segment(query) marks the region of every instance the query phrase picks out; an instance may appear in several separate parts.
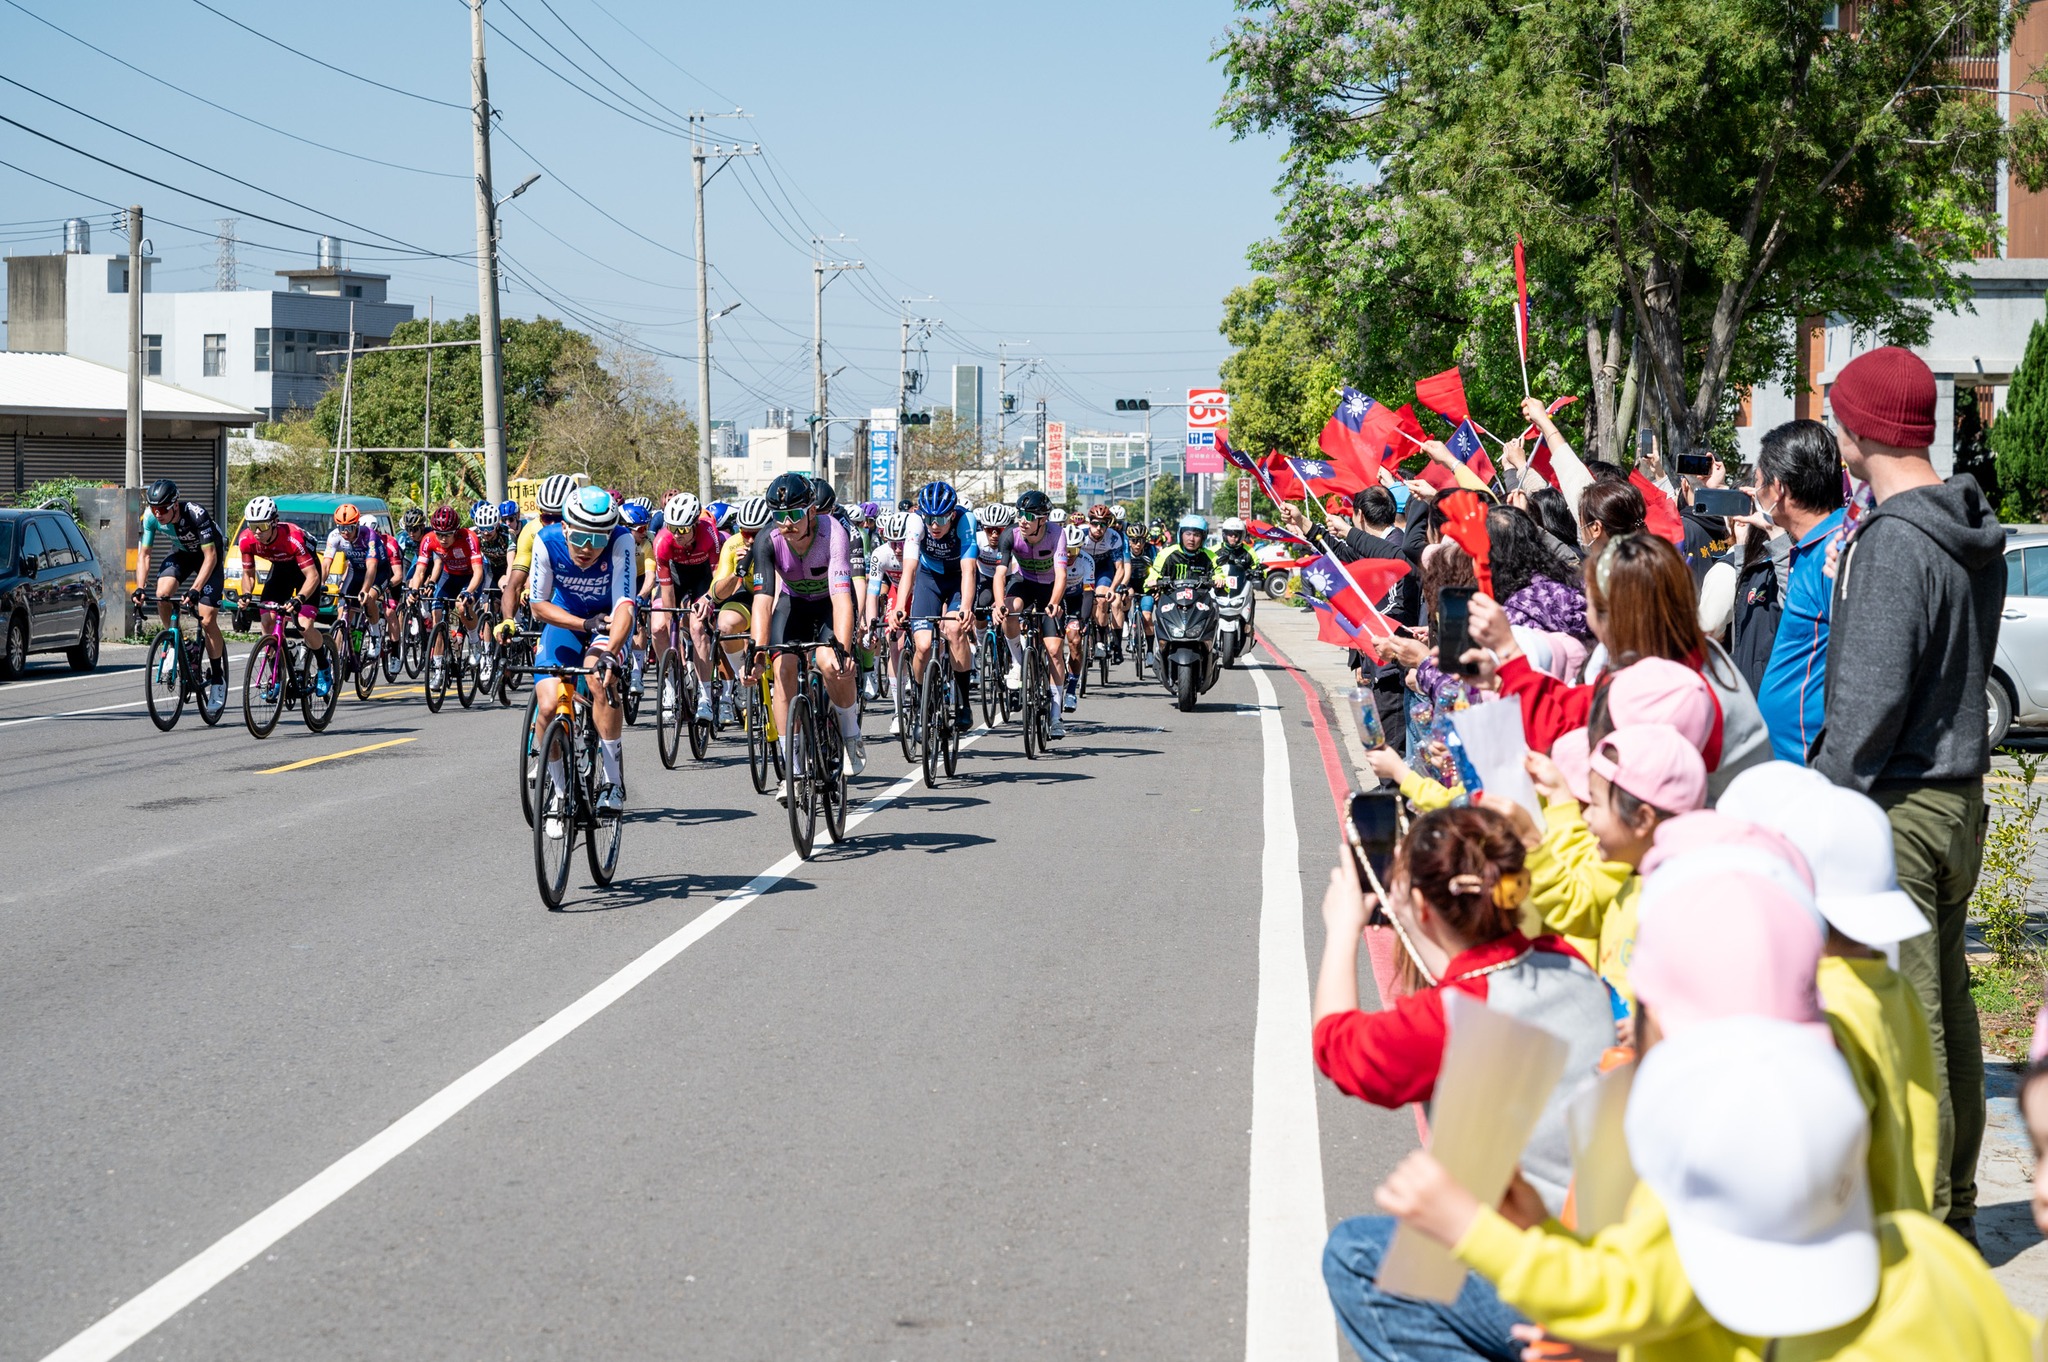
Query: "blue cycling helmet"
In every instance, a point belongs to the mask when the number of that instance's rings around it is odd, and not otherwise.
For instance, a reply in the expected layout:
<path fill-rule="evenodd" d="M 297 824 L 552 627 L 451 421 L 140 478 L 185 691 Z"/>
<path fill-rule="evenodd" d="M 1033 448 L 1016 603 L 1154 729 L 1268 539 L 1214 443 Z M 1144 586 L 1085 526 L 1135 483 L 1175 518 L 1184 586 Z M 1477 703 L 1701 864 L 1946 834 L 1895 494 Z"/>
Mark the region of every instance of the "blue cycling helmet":
<path fill-rule="evenodd" d="M 499 504 L 498 508 L 501 521 L 516 521 L 523 517 L 518 501 L 507 499 Z"/>
<path fill-rule="evenodd" d="M 620 519 L 622 523 L 634 528 L 649 526 L 651 519 L 650 513 L 647 508 L 636 504 L 632 501 L 628 501 L 620 507 Z"/>
<path fill-rule="evenodd" d="M 733 509 L 732 503 L 722 499 L 712 501 L 707 508 L 713 523 L 721 529 L 725 528 L 724 523 L 728 511 Z"/>
<path fill-rule="evenodd" d="M 916 509 L 920 516 L 928 520 L 946 516 L 955 512 L 959 503 L 957 493 L 950 483 L 937 481 L 925 485 L 918 494 Z"/>

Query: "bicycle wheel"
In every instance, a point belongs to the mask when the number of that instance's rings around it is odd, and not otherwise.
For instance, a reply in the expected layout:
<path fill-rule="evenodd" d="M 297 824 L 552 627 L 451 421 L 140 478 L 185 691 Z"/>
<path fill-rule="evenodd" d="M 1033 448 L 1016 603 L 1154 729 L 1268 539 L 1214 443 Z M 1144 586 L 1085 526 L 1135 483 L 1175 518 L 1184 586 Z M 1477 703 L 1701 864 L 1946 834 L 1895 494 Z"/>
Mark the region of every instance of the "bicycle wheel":
<path fill-rule="evenodd" d="M 539 737 L 537 730 L 538 704 L 537 694 L 530 696 L 525 719 L 521 728 L 518 758 L 518 778 L 525 821 L 530 827 L 534 820 L 534 769 Z"/>
<path fill-rule="evenodd" d="M 846 836 L 848 790 L 843 739 L 834 716 L 824 709 L 825 719 L 818 725 L 820 758 L 818 790 L 829 838 L 835 844 L 843 842 Z"/>
<path fill-rule="evenodd" d="M 403 669 L 408 679 L 415 680 L 419 679 L 426 664 L 432 626 L 430 620 L 425 618 L 416 610 L 407 610 L 402 617 L 403 636 L 401 649 Z"/>
<path fill-rule="evenodd" d="M 662 653 L 657 670 L 655 711 L 658 755 L 665 769 L 674 769 L 681 744 L 681 729 L 686 720 L 683 705 L 683 684 L 681 674 L 684 670 L 674 649 L 667 649 Z"/>
<path fill-rule="evenodd" d="M 534 775 L 533 847 L 537 882 L 542 899 L 551 910 L 559 907 L 565 893 L 579 815 L 577 785 L 574 777 L 573 734 L 568 716 L 551 715 L 539 745 Z"/>
<path fill-rule="evenodd" d="M 590 806 L 594 814 L 585 834 L 586 862 L 594 883 L 600 888 L 609 886 L 615 877 L 622 843 L 624 817 L 609 819 L 594 817 L 595 804 L 593 799 Z M 622 748 L 620 755 L 621 791 L 624 789 L 624 753 Z M 601 769 L 601 756 L 592 763 L 593 773 Z"/>
<path fill-rule="evenodd" d="M 337 706 L 342 682 L 334 655 L 332 639 L 323 641 L 323 648 L 318 656 L 309 655 L 307 665 L 311 675 L 306 676 L 300 699 L 302 715 L 308 728 L 315 732 L 325 731 L 331 722 Z M 328 690 L 324 697 L 316 695 L 316 680 L 319 665 L 323 660 L 327 666 Z"/>
<path fill-rule="evenodd" d="M 997 655 L 1003 648 L 1000 631 L 990 629 L 980 651 L 978 684 L 981 691 L 982 712 L 985 724 L 991 728 L 997 724 L 999 713 L 1006 707 Z"/>
<path fill-rule="evenodd" d="M 630 675 L 619 689 L 621 708 L 625 724 L 630 727 L 636 724 L 641 706 L 642 694 L 640 689 L 630 684 Z"/>
<path fill-rule="evenodd" d="M 1092 669 L 1093 650 L 1100 633 L 1099 627 L 1092 618 L 1083 626 L 1080 662 L 1077 673 L 1077 698 L 1085 697 L 1089 688 L 1089 680 Z"/>
<path fill-rule="evenodd" d="M 224 654 L 221 663 L 222 689 L 217 703 L 211 702 L 212 684 L 203 645 L 188 645 L 188 670 L 197 680 L 194 696 L 198 714 L 207 727 L 218 726 L 227 708 L 226 677 L 226 660 Z"/>
<path fill-rule="evenodd" d="M 919 688 L 921 703 L 919 719 L 919 746 L 922 762 L 922 775 L 926 789 L 937 788 L 944 743 L 944 727 L 950 727 L 951 714 L 940 715 L 941 709 L 951 709 L 946 680 L 929 680 L 929 671 L 936 669 L 949 678 L 951 674 L 943 659 L 935 656 L 928 670 L 928 682 Z"/>
<path fill-rule="evenodd" d="M 1023 734 L 1026 759 L 1036 759 L 1040 750 L 1038 711 L 1044 700 L 1043 695 L 1035 692 L 1030 668 L 1027 667 L 1024 681 L 1025 689 L 1020 708 L 1020 724 Z"/>
<path fill-rule="evenodd" d="M 451 673 L 456 667 L 459 660 L 455 655 L 447 626 L 444 620 L 434 626 L 427 644 L 424 691 L 429 712 L 439 713 L 445 701 Z"/>
<path fill-rule="evenodd" d="M 179 642 L 179 635 L 171 629 L 158 632 L 150 648 L 144 673 L 145 699 L 151 720 L 160 731 L 170 731 L 177 723 L 184 705 L 187 687 L 183 664 L 175 645 Z"/>
<path fill-rule="evenodd" d="M 401 637 L 395 637 L 387 630 L 380 633 L 380 664 L 384 681 L 388 684 L 396 684 L 402 669 L 402 644 Z M 400 633 L 402 637 L 403 627 L 401 622 Z"/>
<path fill-rule="evenodd" d="M 287 690 L 281 649 L 275 637 L 266 637 L 256 645 L 245 668 L 243 691 L 243 706 L 246 726 L 253 737 L 260 739 L 267 737 L 275 728 L 283 711 Z"/>
<path fill-rule="evenodd" d="M 699 761 L 705 760 L 714 731 L 717 708 L 715 694 L 698 676 L 694 663 L 672 652 L 678 659 L 678 670 L 682 679 L 680 712 L 693 759 Z M 711 708 L 713 719 L 698 718 L 701 697 L 713 694 Z"/>
<path fill-rule="evenodd" d="M 809 859 L 813 848 L 817 810 L 813 788 L 818 775 L 818 759 L 809 696 L 799 693 L 791 699 L 784 738 L 785 756 L 784 786 L 786 807 L 794 847 L 801 859 Z"/>
<path fill-rule="evenodd" d="M 479 688 L 477 653 L 477 639 L 474 631 L 457 632 L 450 630 L 450 638 L 454 646 L 448 655 L 452 680 L 459 703 L 463 709 L 471 708 Z"/>
<path fill-rule="evenodd" d="M 771 744 L 767 738 L 765 716 L 757 686 L 741 687 L 739 698 L 741 720 L 746 739 L 750 774 L 756 794 L 767 794 L 772 787 L 773 768 L 770 753 Z"/>
<path fill-rule="evenodd" d="M 354 666 L 354 684 L 359 699 L 366 701 L 371 698 L 379 678 L 380 669 L 379 644 L 375 634 L 366 635 L 364 651 L 356 658 Z"/>
<path fill-rule="evenodd" d="M 906 763 L 914 763 L 918 758 L 916 734 L 920 711 L 920 700 L 916 688 L 908 680 L 906 671 L 899 662 L 892 691 L 892 701 L 900 747 Z"/>
<path fill-rule="evenodd" d="M 943 746 L 942 755 L 945 773 L 950 778 L 957 774 L 958 757 L 962 738 L 962 731 L 952 719 L 953 698 L 949 692 L 947 696 L 948 710 L 948 720 L 941 732 Z M 954 684 L 958 684 L 956 677 Z"/>

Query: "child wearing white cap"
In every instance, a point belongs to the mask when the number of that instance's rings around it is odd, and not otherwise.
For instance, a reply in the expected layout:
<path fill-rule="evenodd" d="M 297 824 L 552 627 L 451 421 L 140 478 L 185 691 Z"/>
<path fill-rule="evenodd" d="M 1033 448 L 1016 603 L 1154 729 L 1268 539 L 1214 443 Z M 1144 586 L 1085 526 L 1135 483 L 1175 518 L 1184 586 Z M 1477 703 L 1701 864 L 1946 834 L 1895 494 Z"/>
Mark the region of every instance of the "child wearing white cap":
<path fill-rule="evenodd" d="M 1748 769 L 1731 781 L 1717 811 L 1780 832 L 1799 849 L 1814 878 L 1815 902 L 1827 925 L 1827 945 L 1816 976 L 1827 1018 L 1871 1117 L 1872 1135 L 1869 1168 L 1873 1204 L 1878 1211 L 1910 1209 L 1948 1218 L 1947 1151 L 1942 1145 L 1933 1051 L 1924 1010 L 1912 985 L 1887 962 L 1880 949 L 1928 931 L 1927 920 L 1896 882 L 1892 830 L 1883 809 L 1865 795 L 1834 784 L 1812 769 L 1777 760 Z"/>

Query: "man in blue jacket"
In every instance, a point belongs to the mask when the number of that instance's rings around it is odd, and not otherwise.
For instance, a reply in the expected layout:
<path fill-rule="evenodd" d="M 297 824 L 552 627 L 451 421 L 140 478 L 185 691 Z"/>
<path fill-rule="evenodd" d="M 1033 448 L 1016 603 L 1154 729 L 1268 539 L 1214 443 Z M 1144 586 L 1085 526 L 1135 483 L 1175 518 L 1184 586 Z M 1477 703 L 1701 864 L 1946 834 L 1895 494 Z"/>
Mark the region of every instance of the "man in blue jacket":
<path fill-rule="evenodd" d="M 1844 520 L 1841 457 L 1834 434 L 1818 421 L 1797 420 L 1773 429 L 1763 439 L 1758 461 L 1758 506 L 1791 540 L 1787 587 L 1766 671 L 1757 690 L 1757 701 L 1778 759 L 1803 765 L 1824 724 L 1828 645 L 1833 585 L 1826 574 L 1826 544 Z"/>

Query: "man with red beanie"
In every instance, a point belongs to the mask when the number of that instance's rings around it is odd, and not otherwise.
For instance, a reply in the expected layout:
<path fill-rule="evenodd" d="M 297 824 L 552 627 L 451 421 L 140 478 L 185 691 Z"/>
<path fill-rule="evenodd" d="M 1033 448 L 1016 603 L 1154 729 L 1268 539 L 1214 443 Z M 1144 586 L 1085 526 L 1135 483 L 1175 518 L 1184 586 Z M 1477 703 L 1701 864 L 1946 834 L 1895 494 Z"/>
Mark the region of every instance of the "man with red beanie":
<path fill-rule="evenodd" d="M 1900 970 L 1914 986 L 1929 1020 L 1940 1105 L 1940 1166 L 1933 1214 L 1974 1241 L 1975 1173 L 1986 1117 L 1978 1022 L 1969 990 L 1964 934 L 1967 907 L 1979 871 L 1986 814 L 1982 783 L 1989 764 L 1986 691 L 2005 596 L 2004 533 L 1972 476 L 1939 477 L 1930 463 L 1936 411 L 1936 381 L 1925 363 L 1906 349 L 1885 347 L 1860 356 L 1842 369 L 1829 395 L 1842 454 L 1849 472 L 1869 485 L 1874 505 L 1849 527 L 1837 558 L 1826 683 L 1825 725 L 1810 751 L 1811 764 L 1837 784 L 1868 794 L 1885 809 L 1892 828 L 1899 881 L 1934 930 L 1900 944 Z"/>

